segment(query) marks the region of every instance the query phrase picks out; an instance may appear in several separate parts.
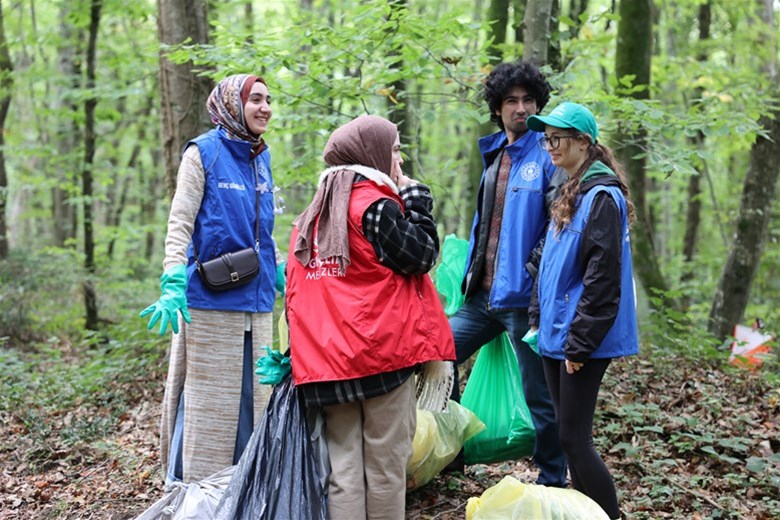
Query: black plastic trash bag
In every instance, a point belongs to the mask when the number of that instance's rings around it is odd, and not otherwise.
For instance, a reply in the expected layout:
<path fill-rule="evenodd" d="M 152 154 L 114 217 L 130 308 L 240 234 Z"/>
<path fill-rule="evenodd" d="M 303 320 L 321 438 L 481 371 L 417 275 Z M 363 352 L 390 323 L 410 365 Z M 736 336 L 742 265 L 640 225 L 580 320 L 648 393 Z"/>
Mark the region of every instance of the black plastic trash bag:
<path fill-rule="evenodd" d="M 254 519 L 327 520 L 327 490 L 322 484 L 317 462 L 318 455 L 312 442 L 307 424 L 307 411 L 302 395 L 293 384 L 292 379 L 289 375 L 275 387 L 263 417 L 259 421 L 217 509 L 215 518 L 233 520 Z"/>

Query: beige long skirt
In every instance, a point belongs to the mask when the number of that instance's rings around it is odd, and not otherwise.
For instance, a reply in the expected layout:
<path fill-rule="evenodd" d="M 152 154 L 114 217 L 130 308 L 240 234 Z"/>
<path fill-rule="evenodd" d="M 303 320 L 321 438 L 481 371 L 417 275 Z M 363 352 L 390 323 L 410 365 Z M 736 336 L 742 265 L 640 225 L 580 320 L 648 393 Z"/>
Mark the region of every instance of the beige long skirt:
<path fill-rule="evenodd" d="M 179 334 L 173 334 L 167 379 L 162 409 L 161 428 L 161 460 L 164 474 L 166 475 L 180 394 L 184 395 L 183 464 L 183 479 L 185 483 L 201 480 L 233 464 L 242 383 L 245 321 L 246 313 L 190 309 L 191 324 L 179 320 Z M 253 362 L 266 353 L 260 348 L 272 345 L 273 326 L 272 313 L 253 313 L 252 320 Z M 254 422 L 264 413 L 271 391 L 271 386 L 259 384 L 254 377 Z"/>

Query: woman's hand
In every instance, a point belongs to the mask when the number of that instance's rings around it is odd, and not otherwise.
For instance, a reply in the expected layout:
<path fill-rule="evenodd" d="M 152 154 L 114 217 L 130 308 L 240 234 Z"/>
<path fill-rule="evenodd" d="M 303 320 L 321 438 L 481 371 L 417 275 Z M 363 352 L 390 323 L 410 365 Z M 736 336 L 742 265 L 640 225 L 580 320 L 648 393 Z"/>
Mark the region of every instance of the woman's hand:
<path fill-rule="evenodd" d="M 410 184 L 416 182 L 404 174 L 401 168 L 402 161 L 394 161 L 391 168 L 390 178 L 396 185 L 400 189 Z"/>
<path fill-rule="evenodd" d="M 581 367 L 585 364 L 583 363 L 579 363 L 571 361 L 567 359 L 566 361 L 565 359 L 565 364 L 566 370 L 568 374 L 573 374 L 581 369 Z"/>
<path fill-rule="evenodd" d="M 414 181 L 405 175 L 399 167 L 393 169 L 391 173 L 391 178 L 395 183 L 399 189 L 404 187 L 414 182 Z"/>

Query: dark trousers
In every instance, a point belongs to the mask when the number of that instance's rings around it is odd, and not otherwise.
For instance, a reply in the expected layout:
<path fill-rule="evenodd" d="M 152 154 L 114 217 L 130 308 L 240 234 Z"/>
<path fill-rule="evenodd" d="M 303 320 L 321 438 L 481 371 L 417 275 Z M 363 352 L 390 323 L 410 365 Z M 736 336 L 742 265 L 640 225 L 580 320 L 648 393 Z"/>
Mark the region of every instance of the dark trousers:
<path fill-rule="evenodd" d="M 534 449 L 533 460 L 539 471 L 538 484 L 560 487 L 566 487 L 566 460 L 558 439 L 558 429 L 551 397 L 546 383 L 541 359 L 522 339 L 528 329 L 528 318 L 527 309 L 498 310 L 488 308 L 488 293 L 481 289 L 461 307 L 449 320 L 453 334 L 456 348 L 457 364 L 461 363 L 470 357 L 482 346 L 506 331 L 514 347 L 521 373 L 524 395 L 534 423 L 536 436 Z M 452 398 L 459 402 L 460 396 L 457 378 Z"/>
<path fill-rule="evenodd" d="M 602 379 L 609 364 L 610 359 L 590 359 L 579 370 L 571 375 L 566 372 L 564 361 L 543 357 L 543 366 L 558 420 L 560 441 L 567 458 L 573 487 L 588 496 L 600 505 L 610 518 L 620 518 L 615 487 L 612 477 L 606 465 L 595 449 L 592 436 L 593 420 L 598 393 Z"/>

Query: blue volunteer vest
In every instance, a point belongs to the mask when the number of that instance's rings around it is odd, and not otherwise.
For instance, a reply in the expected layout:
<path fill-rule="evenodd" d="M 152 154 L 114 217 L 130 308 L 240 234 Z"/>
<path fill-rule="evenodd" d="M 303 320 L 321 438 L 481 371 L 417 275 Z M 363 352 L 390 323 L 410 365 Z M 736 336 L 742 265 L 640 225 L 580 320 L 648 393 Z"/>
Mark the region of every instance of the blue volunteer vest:
<path fill-rule="evenodd" d="M 531 252 L 537 245 L 544 233 L 547 220 L 545 205 L 545 194 L 555 169 L 548 154 L 538 144 L 544 134 L 528 130 L 519 140 L 505 147 L 505 152 L 510 156 L 511 166 L 505 197 L 501 228 L 496 255 L 496 263 L 489 301 L 492 308 L 499 309 L 528 308 L 534 280 L 525 268 Z M 478 209 L 473 221 L 466 264 L 466 273 L 474 259 L 475 236 L 479 231 L 479 219 L 491 217 L 479 213 L 484 190 L 485 176 L 484 170 L 480 185 Z M 485 156 L 498 149 L 507 140 L 504 131 L 481 138 L 479 144 L 484 164 Z"/>
<path fill-rule="evenodd" d="M 203 198 L 195 223 L 192 240 L 197 248 L 199 260 L 204 263 L 225 253 L 255 246 L 256 198 L 256 184 L 259 192 L 260 202 L 259 237 L 259 251 L 260 273 L 251 281 L 242 287 L 220 292 L 211 291 L 204 286 L 196 269 L 192 243 L 188 249 L 188 277 L 187 300 L 190 308 L 230 311 L 272 312 L 275 295 L 275 244 L 272 237 L 274 221 L 273 183 L 271 175 L 269 152 L 267 148 L 254 159 L 250 159 L 251 143 L 230 139 L 222 129 L 214 129 L 187 143 L 198 146 L 205 172 L 205 185 Z"/>
<path fill-rule="evenodd" d="M 591 354 L 591 358 L 611 358 L 638 354 L 638 336 L 635 306 L 632 264 L 626 201 L 620 189 L 615 186 L 596 186 L 580 198 L 579 206 L 571 222 L 556 237 L 553 223 L 549 225 L 539 272 L 538 292 L 540 309 L 539 349 L 541 355 L 561 360 L 565 358 L 564 354 L 569 328 L 575 316 L 576 308 L 584 290 L 583 281 L 584 272 L 579 257 L 582 235 L 596 195 L 604 190 L 612 197 L 620 211 L 624 239 L 621 260 L 621 293 L 616 320 L 602 342 Z"/>

